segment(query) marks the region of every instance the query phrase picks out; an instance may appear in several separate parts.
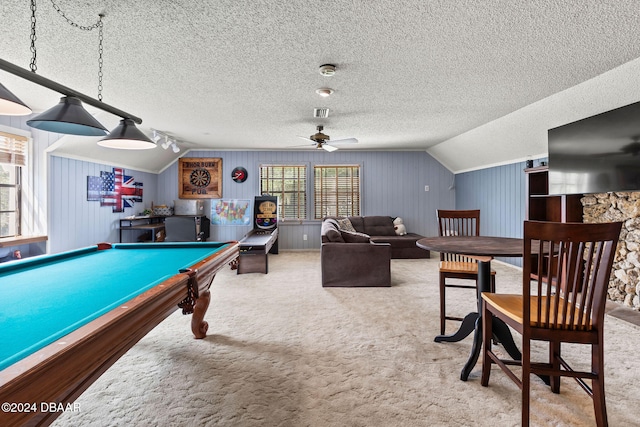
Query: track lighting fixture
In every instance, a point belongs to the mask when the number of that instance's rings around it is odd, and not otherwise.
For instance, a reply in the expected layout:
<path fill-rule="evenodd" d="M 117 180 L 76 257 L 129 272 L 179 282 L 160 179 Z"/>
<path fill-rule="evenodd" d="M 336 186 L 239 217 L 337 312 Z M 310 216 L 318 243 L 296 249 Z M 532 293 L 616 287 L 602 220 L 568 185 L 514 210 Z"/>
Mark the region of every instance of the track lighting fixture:
<path fill-rule="evenodd" d="M 153 129 L 152 130 L 152 141 L 156 143 L 157 144 L 162 137 L 159 133 L 159 132 Z"/>
<path fill-rule="evenodd" d="M 153 135 L 158 135 L 158 139 L 156 142 L 164 138 L 164 142 L 161 145 L 162 148 L 166 150 L 171 148 L 174 153 L 179 153 L 180 149 L 178 145 L 179 141 L 173 137 L 163 132 L 158 130 L 152 129 Z"/>

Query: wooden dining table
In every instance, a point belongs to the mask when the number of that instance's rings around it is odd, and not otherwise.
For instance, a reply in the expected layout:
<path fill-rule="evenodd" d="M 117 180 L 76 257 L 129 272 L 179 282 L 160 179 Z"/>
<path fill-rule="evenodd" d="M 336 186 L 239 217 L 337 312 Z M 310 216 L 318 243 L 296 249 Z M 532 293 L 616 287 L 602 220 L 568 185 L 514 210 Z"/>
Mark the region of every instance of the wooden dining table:
<path fill-rule="evenodd" d="M 524 240 L 519 238 L 484 236 L 439 236 L 422 238 L 416 242 L 417 246 L 425 250 L 466 255 L 473 257 L 478 261 L 477 312 L 471 312 L 465 316 L 459 329 L 451 335 L 439 335 L 435 337 L 435 342 L 457 342 L 465 338 L 473 332 L 473 343 L 470 355 L 461 372 L 460 379 L 466 382 L 477 361 L 482 348 L 482 303 L 481 292 L 490 292 L 491 270 L 491 260 L 495 257 L 522 257 L 524 250 Z M 494 337 L 514 360 L 521 360 L 521 354 L 514 341 L 510 331 L 506 324 L 494 318 L 493 323 Z"/>

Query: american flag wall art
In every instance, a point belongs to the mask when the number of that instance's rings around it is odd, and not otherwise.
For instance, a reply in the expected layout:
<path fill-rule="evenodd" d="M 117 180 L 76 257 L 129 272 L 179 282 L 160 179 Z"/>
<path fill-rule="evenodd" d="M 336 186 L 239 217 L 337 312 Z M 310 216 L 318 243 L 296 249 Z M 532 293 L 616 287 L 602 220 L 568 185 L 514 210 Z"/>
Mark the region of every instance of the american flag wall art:
<path fill-rule="evenodd" d="M 124 174 L 124 169 L 120 168 L 113 168 L 111 172 L 101 171 L 99 176 L 87 176 L 87 201 L 99 201 L 101 206 L 111 206 L 114 213 L 119 212 L 124 212 L 124 208 L 132 208 L 137 201 L 139 203 L 143 201 L 143 183 L 135 181 L 133 177 Z"/>

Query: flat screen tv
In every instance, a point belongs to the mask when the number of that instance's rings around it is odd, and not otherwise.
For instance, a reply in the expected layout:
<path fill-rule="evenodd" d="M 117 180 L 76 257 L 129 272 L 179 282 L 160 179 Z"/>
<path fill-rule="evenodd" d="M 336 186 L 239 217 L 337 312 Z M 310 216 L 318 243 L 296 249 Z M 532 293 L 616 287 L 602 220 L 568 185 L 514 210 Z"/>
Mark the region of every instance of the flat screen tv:
<path fill-rule="evenodd" d="M 640 102 L 638 102 L 552 129 L 548 131 L 549 194 L 572 194 L 599 193 L 617 191 L 640 191 Z"/>

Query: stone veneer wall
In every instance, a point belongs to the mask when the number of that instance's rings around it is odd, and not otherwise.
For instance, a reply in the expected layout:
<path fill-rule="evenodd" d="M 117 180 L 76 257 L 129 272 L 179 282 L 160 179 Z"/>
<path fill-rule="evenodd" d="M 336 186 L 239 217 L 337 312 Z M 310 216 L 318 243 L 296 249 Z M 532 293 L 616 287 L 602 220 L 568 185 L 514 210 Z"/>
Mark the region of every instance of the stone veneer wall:
<path fill-rule="evenodd" d="M 613 266 L 613 273 L 609 285 L 608 298 L 640 312 L 640 192 L 615 192 L 585 195 L 581 200 L 583 207 L 583 222 L 588 223 L 595 223 L 621 221 L 625 222 L 622 229 L 616 257 Z"/>

